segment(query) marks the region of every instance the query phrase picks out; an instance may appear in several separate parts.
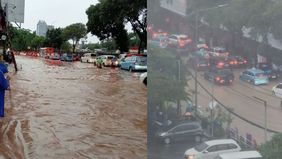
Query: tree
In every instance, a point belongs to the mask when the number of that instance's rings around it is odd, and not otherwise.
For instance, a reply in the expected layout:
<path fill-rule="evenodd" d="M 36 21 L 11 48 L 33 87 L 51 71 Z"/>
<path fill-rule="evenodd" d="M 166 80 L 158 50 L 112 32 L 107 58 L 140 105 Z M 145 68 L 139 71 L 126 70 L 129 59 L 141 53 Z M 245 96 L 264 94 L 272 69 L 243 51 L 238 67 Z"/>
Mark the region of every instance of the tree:
<path fill-rule="evenodd" d="M 19 51 L 23 50 L 27 50 L 31 45 L 31 42 L 32 40 L 35 36 L 35 34 L 32 34 L 30 30 L 24 29 L 20 29 L 13 27 L 12 26 L 9 30 L 9 36 L 10 34 L 12 48 Z"/>
<path fill-rule="evenodd" d="M 146 46 L 147 34 L 146 28 L 147 24 L 147 16 L 146 1 L 144 0 L 135 1 L 127 0 L 119 0 L 121 1 L 113 0 L 100 0 L 100 3 L 91 6 L 87 9 L 86 13 L 88 16 L 87 29 L 93 34 L 99 37 L 100 40 L 103 40 L 107 38 L 113 38 L 116 40 L 120 40 L 117 43 L 121 49 L 124 48 L 125 43 L 121 43 L 122 40 L 128 40 L 124 33 L 125 32 L 124 28 L 124 24 L 129 22 L 132 27 L 134 32 L 139 36 L 140 40 L 139 47 L 144 43 Z M 120 51 L 127 51 L 126 49 Z"/>
<path fill-rule="evenodd" d="M 150 73 L 150 77 L 148 83 L 148 97 L 149 109 L 154 109 L 150 107 L 159 105 L 164 109 L 168 109 L 164 104 L 168 102 L 173 102 L 177 103 L 181 100 L 185 100 L 189 99 L 190 94 L 186 90 L 187 82 L 186 77 L 188 74 L 185 66 L 175 57 L 170 53 L 165 50 L 156 48 L 152 46 L 149 46 L 149 52 L 151 52 L 150 59 L 147 64 L 150 65 L 148 72 Z M 180 107 L 179 103 L 177 107 Z M 180 68 L 180 73 L 179 71 Z M 167 111 L 162 111 L 165 112 Z"/>
<path fill-rule="evenodd" d="M 278 133 L 280 134 L 275 134 L 270 141 L 268 141 L 264 143 L 259 147 L 259 151 L 260 151 L 264 159 L 277 159 L 281 158 L 282 154 L 282 133 Z"/>
<path fill-rule="evenodd" d="M 62 29 L 60 28 L 56 28 L 54 29 L 48 30 L 46 34 L 45 46 L 53 47 L 59 50 L 61 49 L 61 47 L 65 40 L 63 37 L 62 33 Z"/>
<path fill-rule="evenodd" d="M 63 35 L 65 39 L 73 41 L 72 42 L 72 49 L 73 53 L 75 52 L 75 48 L 78 43 L 80 39 L 84 38 L 87 34 L 87 30 L 85 25 L 81 23 L 74 23 L 76 24 L 72 24 L 66 27 L 63 31 Z"/>
<path fill-rule="evenodd" d="M 102 46 L 98 43 L 89 43 L 91 44 L 86 44 L 86 48 L 87 48 L 93 51 L 96 49 L 100 49 Z"/>
<path fill-rule="evenodd" d="M 45 37 L 40 36 L 36 36 L 32 39 L 31 43 L 31 47 L 37 50 L 40 50 L 38 49 L 44 45 Z"/>

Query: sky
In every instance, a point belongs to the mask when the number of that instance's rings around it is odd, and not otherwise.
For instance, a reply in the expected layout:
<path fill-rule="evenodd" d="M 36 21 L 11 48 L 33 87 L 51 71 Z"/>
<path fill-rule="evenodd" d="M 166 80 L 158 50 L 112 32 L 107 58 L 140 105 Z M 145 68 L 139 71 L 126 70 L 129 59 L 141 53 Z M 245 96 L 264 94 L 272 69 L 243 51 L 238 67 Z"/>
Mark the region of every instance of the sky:
<path fill-rule="evenodd" d="M 88 20 L 86 13 L 87 8 L 98 3 L 98 0 L 25 0 L 25 8 L 24 23 L 20 25 L 22 28 L 29 29 L 33 31 L 37 30 L 36 29 L 36 26 L 39 20 L 43 20 L 48 24 L 46 25 L 51 25 L 55 26 L 55 28 L 59 27 L 63 28 L 71 24 L 76 23 L 81 23 L 86 24 Z M 93 42 L 99 42 L 98 38 L 89 34 L 86 43 Z"/>

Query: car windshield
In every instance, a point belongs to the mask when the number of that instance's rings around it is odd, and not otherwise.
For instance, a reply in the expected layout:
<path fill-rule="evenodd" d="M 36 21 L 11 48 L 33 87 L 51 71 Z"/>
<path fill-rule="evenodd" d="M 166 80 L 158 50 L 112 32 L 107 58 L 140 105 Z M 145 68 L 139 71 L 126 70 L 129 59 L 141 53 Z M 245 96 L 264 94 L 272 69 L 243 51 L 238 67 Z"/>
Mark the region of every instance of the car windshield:
<path fill-rule="evenodd" d="M 195 147 L 194 149 L 199 152 L 201 152 L 207 148 L 209 146 L 205 143 L 201 143 L 203 144 L 200 144 L 196 146 Z"/>
<path fill-rule="evenodd" d="M 188 37 L 181 37 L 178 39 L 183 40 L 188 40 Z"/>
<path fill-rule="evenodd" d="M 91 54 L 91 57 L 95 57 L 96 55 L 95 54 Z"/>
<path fill-rule="evenodd" d="M 112 56 L 108 56 L 107 59 L 113 59 L 113 57 Z"/>

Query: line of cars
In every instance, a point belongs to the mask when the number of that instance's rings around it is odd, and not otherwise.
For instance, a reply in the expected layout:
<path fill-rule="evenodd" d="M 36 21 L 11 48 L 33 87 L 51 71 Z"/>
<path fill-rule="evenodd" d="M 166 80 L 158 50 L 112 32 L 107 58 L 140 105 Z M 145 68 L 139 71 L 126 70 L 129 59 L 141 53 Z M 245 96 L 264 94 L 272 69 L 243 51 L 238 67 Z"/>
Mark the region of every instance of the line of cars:
<path fill-rule="evenodd" d="M 156 137 L 157 141 L 162 143 L 169 144 L 173 142 L 184 141 L 189 140 L 198 143 L 194 148 L 189 149 L 184 152 L 184 159 L 242 159 L 261 159 L 262 157 L 260 153 L 256 151 L 243 151 L 239 144 L 233 139 L 218 139 L 208 140 L 210 137 L 206 135 L 202 127 L 200 122 L 196 121 L 185 121 L 175 124 L 167 124 L 170 126 L 163 127 L 160 131 L 156 132 Z"/>

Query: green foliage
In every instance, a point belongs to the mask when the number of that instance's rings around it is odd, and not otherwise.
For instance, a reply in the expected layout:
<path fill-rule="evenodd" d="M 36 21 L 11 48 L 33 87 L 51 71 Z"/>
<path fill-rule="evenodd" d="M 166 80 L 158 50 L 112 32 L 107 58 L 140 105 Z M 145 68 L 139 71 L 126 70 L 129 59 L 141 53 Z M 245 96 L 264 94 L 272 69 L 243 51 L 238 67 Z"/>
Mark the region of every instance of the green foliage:
<path fill-rule="evenodd" d="M 147 21 L 146 0 L 119 0 L 121 1 L 113 0 L 100 0 L 100 3 L 96 4 L 97 5 L 92 5 L 87 9 L 86 13 L 88 16 L 87 28 L 89 32 L 99 37 L 100 40 L 105 40 L 103 39 L 111 38 L 115 39 L 118 46 L 122 51 L 128 51 L 128 41 L 127 37 L 125 33 L 125 28 L 124 24 L 128 22 L 130 23 L 134 31 L 139 37 L 144 44 L 146 44 L 147 37 L 146 24 L 147 26 Z"/>
<path fill-rule="evenodd" d="M 62 33 L 62 29 L 60 28 L 56 28 L 54 29 L 48 30 L 46 34 L 45 46 L 52 47 L 59 49 L 61 49 L 61 47 L 65 40 L 64 39 Z"/>
<path fill-rule="evenodd" d="M 18 50 L 27 50 L 29 46 L 30 48 L 32 44 L 32 42 L 31 44 L 33 38 L 37 37 L 36 36 L 35 34 L 32 34 L 30 30 L 23 29 L 19 29 L 14 27 L 10 27 L 9 32 L 9 33 L 11 40 L 11 44 L 13 48 L 13 49 Z"/>
<path fill-rule="evenodd" d="M 72 40 L 73 49 L 73 53 L 75 51 L 75 47 L 79 41 L 81 39 L 86 36 L 87 32 L 86 26 L 84 24 L 80 23 L 74 23 L 76 24 L 72 24 L 66 27 L 63 31 L 63 37 L 68 40 Z"/>
<path fill-rule="evenodd" d="M 268 141 L 260 146 L 259 149 L 259 150 L 261 153 L 264 159 L 280 159 L 282 155 L 282 133 L 278 134 L 275 134 L 270 141 Z"/>
<path fill-rule="evenodd" d="M 71 45 L 68 41 L 64 41 L 62 45 L 61 44 L 61 49 L 63 52 L 67 52 L 71 51 L 72 46 Z"/>
<path fill-rule="evenodd" d="M 39 50 L 39 48 L 43 46 L 45 41 L 45 37 L 40 36 L 36 36 L 32 39 L 31 43 L 31 47 L 37 50 Z"/>
<path fill-rule="evenodd" d="M 178 61 L 179 61 L 172 53 L 165 50 L 149 46 L 150 57 L 149 57 L 148 65 L 151 67 L 148 67 L 149 76 L 148 80 L 148 96 L 150 103 L 161 103 L 164 105 L 165 102 L 175 102 L 178 100 L 188 100 L 189 94 L 185 90 L 187 83 L 186 79 L 187 71 L 180 60 L 180 68 Z M 179 72 L 179 67 L 180 69 L 180 75 Z"/>
<path fill-rule="evenodd" d="M 87 48 L 93 51 L 96 49 L 98 49 L 102 48 L 100 44 L 98 43 L 93 43 L 89 44 L 86 44 L 86 48 Z"/>

